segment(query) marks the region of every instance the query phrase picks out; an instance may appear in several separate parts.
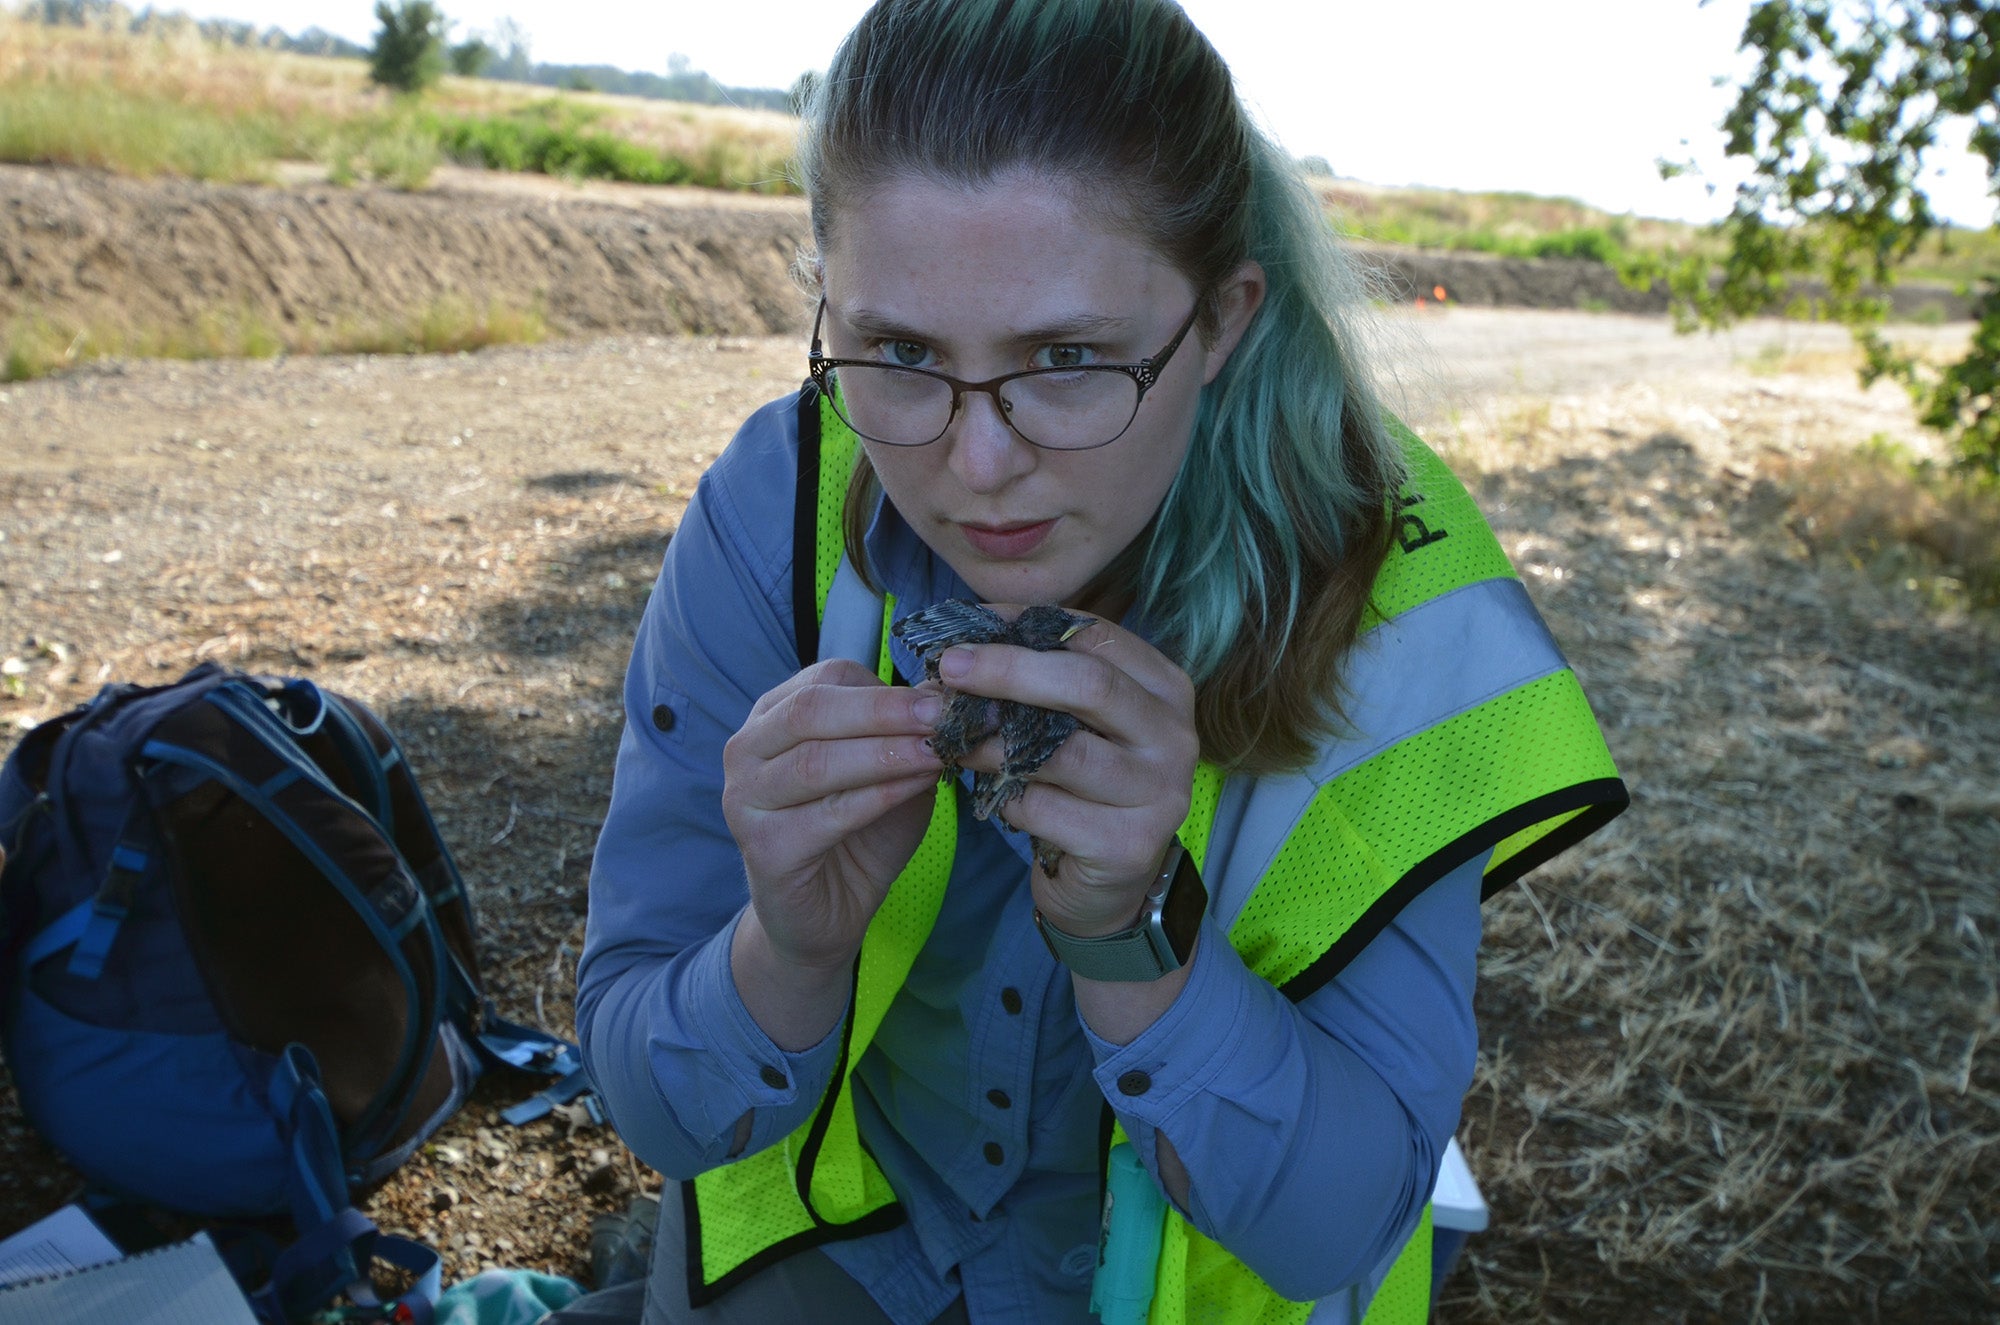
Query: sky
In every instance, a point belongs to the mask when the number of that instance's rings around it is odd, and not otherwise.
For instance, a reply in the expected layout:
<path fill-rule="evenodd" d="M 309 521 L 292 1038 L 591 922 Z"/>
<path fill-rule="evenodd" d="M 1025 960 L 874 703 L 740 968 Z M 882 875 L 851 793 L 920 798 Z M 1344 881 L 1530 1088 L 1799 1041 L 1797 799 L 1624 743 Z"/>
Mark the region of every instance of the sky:
<path fill-rule="evenodd" d="M 1749 60 L 1736 50 L 1749 0 L 1406 0 L 1399 4 L 1322 0 L 1183 0 L 1184 7 L 1230 64 L 1240 91 L 1268 131 L 1294 156 L 1321 156 L 1343 177 L 1374 183 L 1569 196 L 1615 213 L 1704 221 L 1724 213 L 1733 181 L 1716 126 L 1731 102 L 1729 87 Z M 801 72 L 823 69 L 840 39 L 868 5 L 865 0 L 441 0 L 456 40 L 509 17 L 525 29 L 536 61 L 664 72 L 674 54 L 728 86 L 789 87 Z M 366 45 L 376 28 L 372 0 L 154 0 L 161 7 L 299 31 L 316 26 Z M 1931 190 L 1934 209 L 1961 224 L 1983 228 L 1995 218 L 1979 161 L 1959 149 Z M 1699 160 L 1718 187 L 1711 193 L 1700 179 L 1660 180 L 1655 162 L 1660 158 Z"/>

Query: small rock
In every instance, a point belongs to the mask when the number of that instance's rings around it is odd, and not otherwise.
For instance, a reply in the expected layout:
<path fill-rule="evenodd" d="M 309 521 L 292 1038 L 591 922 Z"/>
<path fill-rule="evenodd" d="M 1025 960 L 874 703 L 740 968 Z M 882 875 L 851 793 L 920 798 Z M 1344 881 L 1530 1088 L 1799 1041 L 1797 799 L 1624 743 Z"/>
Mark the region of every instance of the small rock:
<path fill-rule="evenodd" d="M 432 1193 L 430 1205 L 433 1211 L 441 1213 L 450 1209 L 462 1199 L 455 1189 L 448 1187 L 440 1187 Z"/>

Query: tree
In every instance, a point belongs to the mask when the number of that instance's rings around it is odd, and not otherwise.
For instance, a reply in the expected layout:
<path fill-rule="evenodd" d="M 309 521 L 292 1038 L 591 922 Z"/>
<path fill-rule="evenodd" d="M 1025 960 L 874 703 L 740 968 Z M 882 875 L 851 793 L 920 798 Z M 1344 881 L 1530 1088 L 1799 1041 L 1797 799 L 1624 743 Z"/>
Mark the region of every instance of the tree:
<path fill-rule="evenodd" d="M 497 53 L 491 45 L 475 33 L 464 41 L 449 47 L 449 61 L 453 73 L 463 77 L 479 77 L 495 60 Z"/>
<path fill-rule="evenodd" d="M 1893 377 L 1909 388 L 1925 423 L 1954 437 L 1965 467 L 2000 475 L 2000 272 L 1983 277 L 1973 310 L 1980 321 L 1965 359 L 1940 371 L 1896 350 L 1877 331 L 1887 309 L 1881 294 L 1922 239 L 1940 227 L 1923 184 L 1942 133 L 1966 132 L 1970 152 L 1984 159 L 1991 193 L 2000 201 L 2000 7 L 1991 0 L 1755 0 L 1738 47 L 1758 57 L 1722 124 L 1728 156 L 1746 161 L 1751 171 L 1718 229 L 1728 245 L 1718 273 L 1702 258 L 1683 263 L 1671 280 L 1682 309 L 1711 326 L 1777 306 L 1790 298 L 1789 276 L 1810 273 L 1825 284 L 1820 311 L 1851 326 L 1867 353 L 1864 382 Z M 1662 162 L 1668 175 L 1685 168 Z M 2000 208 L 1991 229 L 2000 233 Z"/>
<path fill-rule="evenodd" d="M 378 0 L 374 10 L 380 24 L 370 56 L 371 78 L 378 84 L 406 93 L 416 93 L 436 82 L 445 67 L 444 51 L 447 22 L 441 11 L 428 0 Z"/>
<path fill-rule="evenodd" d="M 519 22 L 511 17 L 502 17 L 491 26 L 491 42 L 499 54 L 498 62 L 492 72 L 498 78 L 516 81 L 528 81 L 532 72 L 531 48 L 529 34 Z"/>

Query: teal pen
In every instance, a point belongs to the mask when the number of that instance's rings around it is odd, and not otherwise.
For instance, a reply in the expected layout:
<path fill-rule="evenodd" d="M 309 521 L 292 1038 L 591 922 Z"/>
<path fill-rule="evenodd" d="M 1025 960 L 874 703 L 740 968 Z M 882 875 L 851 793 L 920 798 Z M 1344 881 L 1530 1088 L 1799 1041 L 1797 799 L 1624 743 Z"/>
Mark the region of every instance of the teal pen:
<path fill-rule="evenodd" d="M 1145 1325 L 1152 1299 L 1167 1207 L 1164 1196 L 1128 1142 L 1121 1142 L 1110 1149 L 1098 1262 L 1092 1285 L 1089 1307 L 1107 1325 Z"/>

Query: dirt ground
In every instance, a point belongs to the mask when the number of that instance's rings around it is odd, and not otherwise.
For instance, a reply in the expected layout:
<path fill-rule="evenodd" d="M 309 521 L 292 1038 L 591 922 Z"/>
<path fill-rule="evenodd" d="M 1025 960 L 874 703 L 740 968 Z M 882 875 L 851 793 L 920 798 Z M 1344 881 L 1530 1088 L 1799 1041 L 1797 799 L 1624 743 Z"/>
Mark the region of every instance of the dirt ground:
<path fill-rule="evenodd" d="M 1486 1046 L 1461 1135 L 1495 1213 L 1447 1290 L 1455 1319 L 1990 1319 L 2000 1190 L 2000 1073 L 1990 1029 L 1877 1007 L 1872 1031 L 1847 1022 L 1981 953 L 1991 983 L 2000 806 L 2000 657 L 1991 631 L 1819 558 L 1790 519 L 1786 475 L 1803 456 L 1879 434 L 1928 446 L 1894 391 L 1855 386 L 1839 332 L 1761 323 L 1722 338 L 1675 338 L 1658 318 L 1465 308 L 1390 316 L 1383 338 L 1402 407 L 1467 476 L 1583 678 L 1638 801 L 1624 820 L 1491 907 L 1480 1013 Z M 446 357 L 99 363 L 60 378 L 0 387 L 0 656 L 17 661 L 19 694 L 0 694 L 0 748 L 110 680 L 165 680 L 203 659 L 314 679 L 368 701 L 397 730 L 476 896 L 486 976 L 504 1014 L 568 1033 L 592 842 L 608 796 L 626 650 L 664 546 L 693 487 L 743 415 L 800 378 L 799 338 L 624 335 Z M 372 1216 L 443 1248 L 451 1281 L 491 1265 L 588 1277 L 588 1219 L 657 1184 L 608 1131 L 556 1118 L 513 1130 L 496 1113 L 536 1083 L 494 1076 L 430 1147 L 367 1199 Z M 1924 1148 L 1893 1175 L 1830 1166 L 1808 1111 L 1743 1063 L 1780 1062 L 1808 1014 L 1789 972 L 1825 957 L 1840 979 L 1814 974 L 1812 1013 L 1869 1050 L 1844 1063 L 1791 1058 L 1795 1074 L 1836 1073 L 1847 1111 L 1919 1108 Z M 72 1196 L 75 1176 L 24 1127 L 9 1088 L 0 1093 L 0 1235 Z M 1846 888 L 1935 911 L 1905 947 L 1836 946 L 1823 905 Z M 1714 971 L 1699 954 L 1743 934 L 1760 946 L 1754 966 Z M 1747 1220 L 1729 1185 L 1752 1168 L 1770 1179 Z M 1659 1002 L 1666 989 L 1721 1016 L 1678 1023 Z"/>

